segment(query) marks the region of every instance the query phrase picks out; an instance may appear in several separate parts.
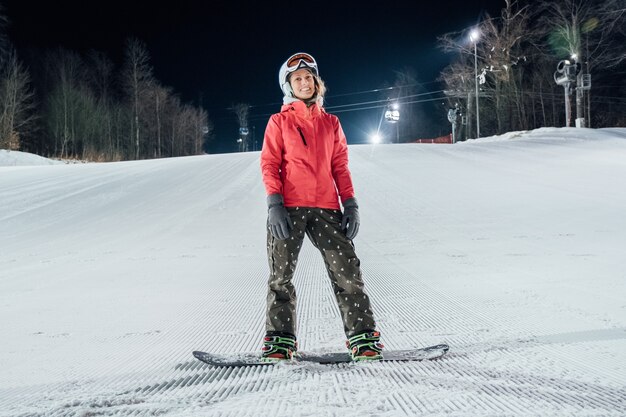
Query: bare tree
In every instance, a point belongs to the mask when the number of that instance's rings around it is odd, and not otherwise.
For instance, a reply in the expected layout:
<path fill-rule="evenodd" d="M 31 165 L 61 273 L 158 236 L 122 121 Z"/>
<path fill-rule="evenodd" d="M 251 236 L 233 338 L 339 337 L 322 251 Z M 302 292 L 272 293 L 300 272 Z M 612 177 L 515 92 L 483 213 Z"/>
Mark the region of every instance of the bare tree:
<path fill-rule="evenodd" d="M 90 50 L 87 56 L 88 70 L 87 78 L 90 88 L 93 92 L 96 102 L 98 116 L 100 123 L 98 134 L 96 138 L 97 142 L 96 146 L 100 154 L 105 155 L 103 159 L 110 160 L 115 159 L 115 155 L 119 154 L 116 141 L 114 139 L 114 117 L 112 108 L 114 104 L 113 90 L 114 70 L 114 65 L 110 58 L 103 53 L 98 51 Z"/>
<path fill-rule="evenodd" d="M 0 148 L 14 149 L 16 150 L 20 148 L 21 137 L 31 129 L 35 120 L 34 109 L 34 93 L 30 86 L 30 77 L 27 71 L 19 61 L 14 50 L 5 55 L 6 60 L 0 69 Z"/>
<path fill-rule="evenodd" d="M 155 82 L 150 89 L 150 95 L 153 106 L 154 123 L 151 124 L 153 128 L 151 134 L 153 134 L 156 139 L 154 156 L 158 158 L 162 157 L 163 147 L 163 128 L 165 119 L 164 109 L 166 108 L 167 102 L 172 94 L 172 89 L 170 88 L 164 87 Z"/>
<path fill-rule="evenodd" d="M 34 111 L 34 94 L 30 84 L 30 75 L 23 65 L 18 59 L 16 50 L 12 46 L 6 34 L 6 29 L 9 21 L 4 13 L 4 7 L 0 3 L 0 148 L 15 149 L 20 149 L 21 144 L 24 134 L 31 130 L 35 118 Z"/>
<path fill-rule="evenodd" d="M 481 28 L 480 47 L 485 76 L 483 89 L 490 91 L 486 98 L 492 101 L 495 111 L 496 133 L 503 133 L 505 126 L 515 129 L 527 129 L 529 125 L 524 90 L 524 62 L 526 62 L 526 53 L 523 41 L 529 30 L 529 15 L 527 6 L 520 8 L 516 0 L 505 0 L 506 6 L 502 9 L 500 17 L 496 19 L 488 18 L 483 21 Z"/>
<path fill-rule="evenodd" d="M 77 148 L 77 141 L 83 137 L 78 130 L 79 113 L 83 110 L 80 100 L 80 90 L 85 78 L 83 63 L 81 58 L 77 53 L 63 49 L 58 49 L 47 54 L 45 63 L 47 75 L 50 79 L 50 91 L 46 93 L 45 112 L 44 118 L 47 125 L 47 130 L 54 140 L 55 144 L 55 153 L 62 157 L 67 157 L 71 152 L 75 155 Z"/>
<path fill-rule="evenodd" d="M 174 94 L 167 103 L 165 111 L 168 116 L 167 124 L 169 133 L 169 150 L 168 154 L 170 157 L 182 155 L 182 150 L 179 145 L 181 144 L 177 139 L 181 137 L 183 128 L 182 129 L 183 123 L 180 116 L 183 107 L 179 97 Z"/>
<path fill-rule="evenodd" d="M 211 124 L 208 118 L 208 114 L 205 109 L 199 108 L 194 108 L 193 127 L 193 132 L 192 130 L 193 138 L 193 154 L 198 155 L 203 153 L 203 148 L 205 140 L 209 135 L 213 129 Z"/>
<path fill-rule="evenodd" d="M 135 38 L 132 38 L 127 41 L 125 54 L 126 56 L 125 66 L 122 77 L 124 86 L 127 94 L 130 99 L 132 116 L 131 129 L 131 136 L 134 140 L 135 154 L 135 159 L 140 159 L 141 120 L 140 122 L 142 107 L 147 106 L 144 100 L 149 86 L 153 81 L 153 71 L 149 61 L 149 56 L 146 45 L 141 41 Z"/>

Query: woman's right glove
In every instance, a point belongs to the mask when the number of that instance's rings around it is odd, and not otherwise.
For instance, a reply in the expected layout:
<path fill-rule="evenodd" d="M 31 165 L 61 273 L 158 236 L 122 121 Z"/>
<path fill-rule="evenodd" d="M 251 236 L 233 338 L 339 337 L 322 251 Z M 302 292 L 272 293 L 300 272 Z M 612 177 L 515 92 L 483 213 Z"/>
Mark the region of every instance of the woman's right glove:
<path fill-rule="evenodd" d="M 268 211 L 268 224 L 272 236 L 280 240 L 284 240 L 289 237 L 293 229 L 293 225 L 288 212 L 284 205 L 283 195 L 279 194 L 272 194 L 267 197 Z"/>
<path fill-rule="evenodd" d="M 349 240 L 353 240 L 356 236 L 359 230 L 360 224 L 360 219 L 357 202 L 355 198 L 348 198 L 343 204 L 344 208 L 344 212 L 342 218 L 341 228 L 344 232 Z"/>

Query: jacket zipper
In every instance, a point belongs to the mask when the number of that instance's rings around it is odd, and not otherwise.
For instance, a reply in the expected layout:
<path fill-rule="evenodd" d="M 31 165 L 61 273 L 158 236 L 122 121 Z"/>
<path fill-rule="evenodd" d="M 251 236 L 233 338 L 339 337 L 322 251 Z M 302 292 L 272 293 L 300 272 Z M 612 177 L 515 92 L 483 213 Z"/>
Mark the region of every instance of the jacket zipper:
<path fill-rule="evenodd" d="M 297 125 L 297 129 L 306 148 L 307 147 L 308 147 L 306 140 L 301 128 L 298 126 Z"/>

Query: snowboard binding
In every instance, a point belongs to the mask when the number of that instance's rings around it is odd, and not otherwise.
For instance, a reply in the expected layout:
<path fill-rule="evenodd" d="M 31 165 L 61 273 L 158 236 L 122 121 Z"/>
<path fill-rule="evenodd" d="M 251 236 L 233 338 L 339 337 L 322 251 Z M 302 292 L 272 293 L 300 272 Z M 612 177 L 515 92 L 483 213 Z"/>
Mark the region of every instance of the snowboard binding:
<path fill-rule="evenodd" d="M 349 338 L 346 344 L 350 352 L 351 357 L 353 361 L 379 360 L 383 358 L 382 353 L 384 346 L 380 341 L 380 332 L 376 331 L 367 331 L 355 335 Z"/>
<path fill-rule="evenodd" d="M 289 333 L 281 332 L 268 332 L 263 340 L 262 354 L 261 356 L 264 361 L 271 362 L 285 360 L 291 360 L 294 354 L 297 350 L 297 342 L 295 336 Z"/>

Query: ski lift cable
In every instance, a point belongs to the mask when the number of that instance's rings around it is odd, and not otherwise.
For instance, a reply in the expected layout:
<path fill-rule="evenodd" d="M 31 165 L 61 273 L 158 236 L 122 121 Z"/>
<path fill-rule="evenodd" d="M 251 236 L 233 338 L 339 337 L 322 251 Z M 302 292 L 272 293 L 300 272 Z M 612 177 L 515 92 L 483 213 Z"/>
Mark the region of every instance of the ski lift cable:
<path fill-rule="evenodd" d="M 357 105 L 360 107 L 350 108 L 346 108 L 342 109 L 338 107 L 346 107 L 344 106 L 336 106 L 326 107 L 327 110 L 332 110 L 333 113 L 339 113 L 353 111 L 361 111 L 365 110 L 378 109 L 387 107 L 387 103 L 385 99 L 384 104 L 375 104 L 378 102 L 372 102 L 356 103 L 351 106 L 355 106 Z M 426 99 L 420 100 L 416 100 L 404 102 L 400 102 L 401 105 L 422 103 L 448 99 L 448 96 L 442 96 Z M 269 117 L 274 113 L 265 113 L 267 114 L 262 114 L 251 116 L 249 120 L 261 120 Z"/>
<path fill-rule="evenodd" d="M 385 105 L 375 105 L 363 107 L 348 109 L 344 109 L 334 110 L 333 113 L 339 113 L 353 111 L 358 111 L 374 109 L 378 109 L 382 108 L 387 107 L 386 103 Z M 448 97 L 434 97 L 436 98 L 431 98 L 419 100 L 415 100 L 401 103 L 402 104 L 413 104 L 420 103 L 429 102 L 446 99 Z"/>
<path fill-rule="evenodd" d="M 418 86 L 422 86 L 427 84 L 440 83 L 437 81 L 432 81 L 428 82 L 410 84 L 374 89 L 355 92 L 351 92 L 339 94 L 334 94 L 326 96 L 327 99 L 332 98 L 363 94 L 391 91 L 397 89 L 413 87 Z M 249 108 L 282 105 L 282 102 L 271 102 L 273 103 L 257 104 L 253 104 L 249 105 Z M 225 110 L 232 110 L 230 107 Z M 429 94 L 427 93 L 421 93 L 424 94 Z"/>
<path fill-rule="evenodd" d="M 369 104 L 380 103 L 387 103 L 391 100 L 387 99 L 383 99 L 379 100 L 369 101 L 349 104 L 329 106 L 325 107 L 328 109 L 334 109 L 338 108 L 356 106 Z M 441 93 L 445 90 L 438 90 L 434 91 L 425 93 L 414 94 L 400 97 L 397 99 L 393 99 L 400 104 L 402 104 L 405 102 L 399 101 L 409 98 L 418 97 L 426 95 L 431 95 Z"/>
<path fill-rule="evenodd" d="M 350 110 L 352 111 L 363 110 L 384 107 L 388 105 L 389 99 L 359 102 L 349 104 L 332 106 L 326 106 L 326 110 L 333 110 L 335 113 L 341 110 L 334 110 L 348 107 L 359 107 Z M 406 102 L 401 100 L 418 97 L 443 93 L 445 90 L 436 90 L 428 92 L 403 96 L 397 99 L 398 104 L 412 104 L 421 102 L 423 101 L 412 101 Z M 269 117 L 276 112 L 274 112 L 254 115 L 250 115 L 250 120 L 256 120 Z M 435 100 L 441 99 L 446 97 L 437 97 Z M 434 101 L 432 100 L 424 100 L 427 101 Z M 361 107 L 363 106 L 369 106 L 367 107 Z"/>

